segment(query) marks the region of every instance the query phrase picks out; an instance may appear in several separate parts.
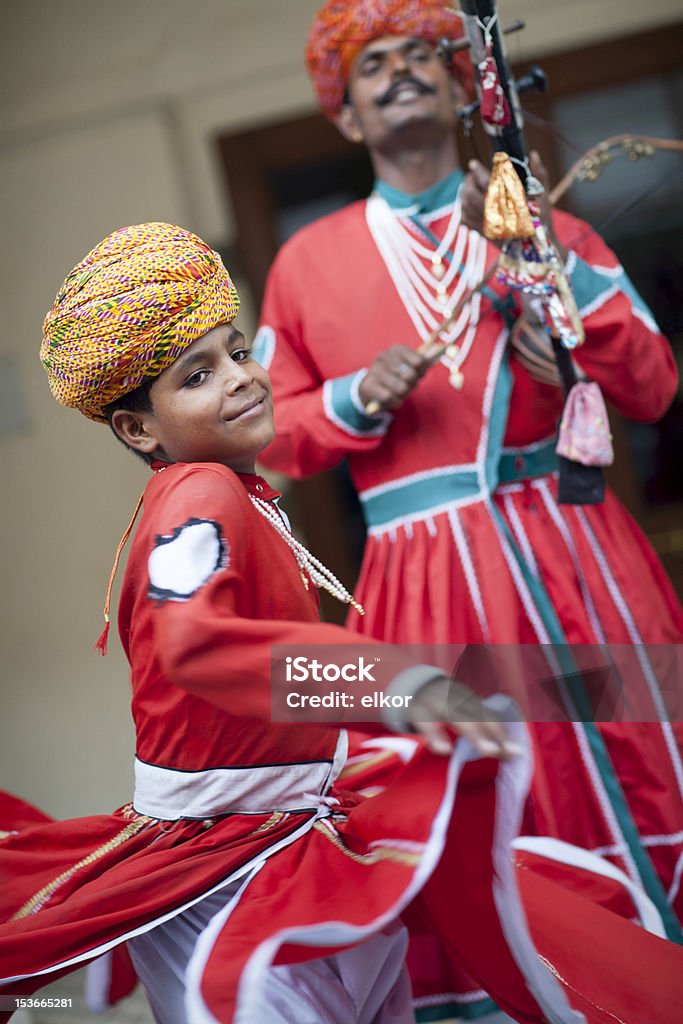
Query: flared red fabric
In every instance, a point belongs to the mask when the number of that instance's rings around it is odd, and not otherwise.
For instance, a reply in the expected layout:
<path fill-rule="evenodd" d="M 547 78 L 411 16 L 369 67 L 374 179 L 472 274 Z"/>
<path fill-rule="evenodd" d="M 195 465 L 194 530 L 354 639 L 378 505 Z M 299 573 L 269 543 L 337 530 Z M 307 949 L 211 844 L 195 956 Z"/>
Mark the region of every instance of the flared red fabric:
<path fill-rule="evenodd" d="M 357 595 L 367 611 L 364 619 L 352 612 L 348 623 L 359 632 L 400 643 L 447 643 L 449 637 L 467 637 L 473 644 L 633 644 L 639 662 L 632 697 L 641 702 L 642 721 L 596 723 L 537 721 L 531 726 L 536 752 L 536 768 L 526 826 L 537 834 L 553 836 L 604 853 L 653 894 L 658 879 L 660 907 L 668 903 L 680 920 L 683 908 L 680 878 L 683 856 L 683 724 L 659 720 L 661 691 L 646 645 L 673 645 L 680 639 L 683 623 L 672 587 L 632 519 L 608 492 L 605 504 L 588 508 L 557 504 L 557 479 L 548 475 L 499 489 L 490 503 L 478 502 L 369 538 Z M 671 937 L 676 938 L 677 924 L 669 917 Z M 631 706 L 630 718 L 639 717 Z"/>
<path fill-rule="evenodd" d="M 356 945 L 404 913 L 409 926 L 438 936 L 448 962 L 466 968 L 517 1021 L 567 1023 L 620 1021 L 642 1024 L 642 1005 L 655 1007 L 660 1024 L 674 1024 L 683 993 L 683 952 L 524 863 L 514 866 L 510 845 L 518 829 L 530 773 L 529 755 L 506 762 L 468 760 L 473 752 L 461 741 L 450 759 L 436 758 L 420 747 L 380 794 L 370 798 L 335 790 L 314 814 L 231 815 L 217 822 L 160 822 L 124 809 L 115 815 L 36 825 L 7 836 L 0 845 L 0 866 L 3 878 L 0 941 L 3 992 L 25 993 L 180 912 L 209 893 L 242 880 L 236 895 L 199 936 L 187 973 L 187 1015 L 194 1024 L 217 1021 L 261 1024 L 254 1012 L 262 974 L 271 964 L 302 963 Z M 597 946 L 615 949 L 608 972 L 595 970 Z M 515 741 L 524 742 L 524 726 L 510 725 Z M 520 877 L 529 922 L 518 898 Z"/>

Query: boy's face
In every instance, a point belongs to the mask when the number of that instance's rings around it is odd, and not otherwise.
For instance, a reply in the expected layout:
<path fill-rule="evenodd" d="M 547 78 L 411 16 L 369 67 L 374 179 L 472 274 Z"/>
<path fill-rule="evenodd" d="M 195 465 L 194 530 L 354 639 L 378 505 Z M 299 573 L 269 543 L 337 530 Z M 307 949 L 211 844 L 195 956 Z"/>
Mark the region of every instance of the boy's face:
<path fill-rule="evenodd" d="M 272 441 L 274 434 L 271 388 L 267 372 L 252 359 L 244 338 L 230 322 L 214 328 L 191 344 L 153 383 L 150 390 L 152 412 L 129 413 L 113 424 L 119 434 L 124 429 L 126 442 L 150 455 L 167 462 L 214 462 L 223 464 L 237 472 L 252 473 L 257 456 Z"/>

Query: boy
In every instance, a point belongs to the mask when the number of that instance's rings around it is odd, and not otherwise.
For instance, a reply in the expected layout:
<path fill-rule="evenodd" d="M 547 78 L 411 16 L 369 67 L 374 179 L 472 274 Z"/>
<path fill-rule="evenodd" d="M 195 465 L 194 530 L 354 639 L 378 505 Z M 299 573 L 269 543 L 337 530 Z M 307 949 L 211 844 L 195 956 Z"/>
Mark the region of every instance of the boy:
<path fill-rule="evenodd" d="M 10 872 L 13 886 L 0 889 L 1 992 L 33 991 L 51 974 L 65 972 L 126 940 L 158 1022 L 311 1022 L 405 1024 L 413 1019 L 404 960 L 406 933 L 400 914 L 438 934 L 445 947 L 518 1021 L 607 1021 L 597 1004 L 601 998 L 626 1022 L 642 1020 L 632 998 L 635 956 L 647 972 L 653 1019 L 673 1021 L 679 958 L 673 947 L 538 878 L 525 879 L 525 895 L 548 970 L 535 953 L 518 899 L 509 847 L 518 825 L 530 770 L 522 725 L 487 720 L 476 698 L 459 690 L 461 722 L 455 722 L 446 697 L 448 682 L 427 666 L 405 670 L 389 686 L 414 695 L 401 727 L 422 734 L 405 769 L 381 795 L 365 800 L 333 787 L 346 756 L 345 731 L 333 725 L 270 722 L 270 658 L 273 643 L 353 643 L 351 633 L 319 622 L 311 580 L 351 597 L 289 534 L 269 484 L 254 473 L 254 460 L 273 435 L 270 385 L 233 324 L 238 298 L 219 257 L 194 235 L 169 225 L 148 223 L 112 233 L 68 277 L 45 321 L 42 356 L 56 399 L 111 427 L 153 470 L 122 586 L 119 631 L 131 665 L 137 740 L 134 801 L 113 815 L 36 826 L 0 842 L 0 870 Z M 606 977 L 620 976 L 616 990 L 603 993 L 594 977 L 598 942 Z M 452 745 L 453 730 L 470 741 Z"/>

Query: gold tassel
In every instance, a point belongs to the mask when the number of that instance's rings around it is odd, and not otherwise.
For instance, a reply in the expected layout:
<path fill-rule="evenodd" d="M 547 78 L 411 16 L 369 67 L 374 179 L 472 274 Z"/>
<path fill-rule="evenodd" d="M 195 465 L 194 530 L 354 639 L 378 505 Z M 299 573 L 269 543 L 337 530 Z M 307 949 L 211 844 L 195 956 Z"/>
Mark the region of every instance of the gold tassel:
<path fill-rule="evenodd" d="M 534 226 L 528 206 L 525 191 L 509 157 L 506 153 L 496 152 L 493 158 L 493 164 L 484 206 L 484 236 L 492 241 L 527 238 L 534 235 Z"/>

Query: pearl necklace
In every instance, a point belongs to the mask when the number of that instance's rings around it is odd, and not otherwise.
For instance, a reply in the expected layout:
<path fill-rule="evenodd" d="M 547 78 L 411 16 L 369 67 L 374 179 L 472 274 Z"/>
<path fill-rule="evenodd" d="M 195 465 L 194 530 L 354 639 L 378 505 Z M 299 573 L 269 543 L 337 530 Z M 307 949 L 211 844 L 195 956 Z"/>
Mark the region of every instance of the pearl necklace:
<path fill-rule="evenodd" d="M 484 272 L 487 246 L 484 238 L 461 223 L 461 205 L 458 197 L 455 202 L 444 236 L 436 248 L 420 239 L 406 221 L 411 209 L 395 213 L 381 195 L 372 194 L 367 201 L 366 216 L 369 229 L 388 270 L 398 294 L 423 343 L 458 304 L 466 293 L 480 283 Z M 449 381 L 454 388 L 461 389 L 464 383 L 462 368 L 471 348 L 479 320 L 481 294 L 477 290 L 452 325 L 440 332 L 448 344 L 441 361 L 449 370 Z M 444 257 L 452 247 L 452 257 L 449 266 L 444 266 Z"/>
<path fill-rule="evenodd" d="M 325 590 L 341 602 L 350 605 L 361 615 L 365 614 L 363 607 L 355 601 L 353 597 L 333 573 L 308 551 L 292 534 L 288 529 L 276 508 L 270 503 L 253 495 L 249 494 L 250 500 L 256 509 L 273 527 L 282 538 L 294 554 L 304 585 L 309 588 L 309 577 L 315 586 Z"/>

